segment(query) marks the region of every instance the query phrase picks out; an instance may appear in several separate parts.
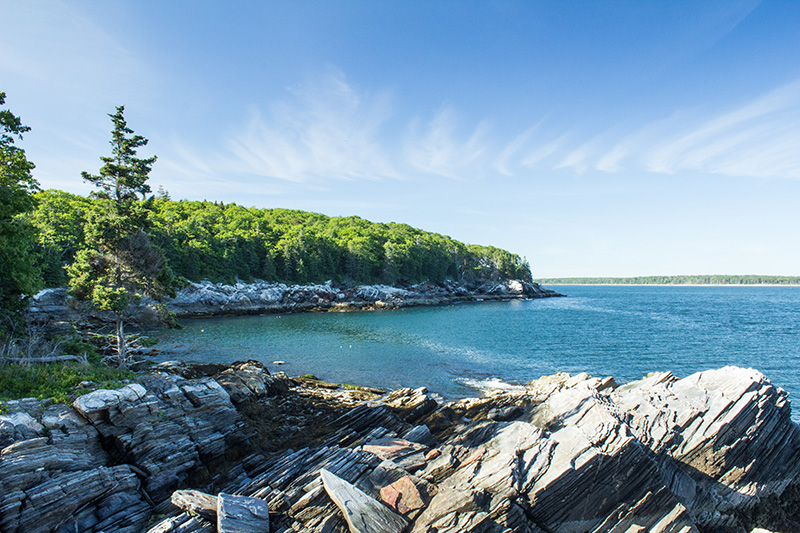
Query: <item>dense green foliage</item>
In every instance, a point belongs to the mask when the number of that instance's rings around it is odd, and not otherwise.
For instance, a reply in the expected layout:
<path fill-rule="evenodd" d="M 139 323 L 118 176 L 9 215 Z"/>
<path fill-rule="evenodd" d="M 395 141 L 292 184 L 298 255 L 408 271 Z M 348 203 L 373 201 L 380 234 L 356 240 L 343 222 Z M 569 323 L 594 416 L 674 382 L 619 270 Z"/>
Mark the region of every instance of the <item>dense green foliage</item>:
<path fill-rule="evenodd" d="M 172 201 L 163 195 L 148 202 L 151 208 L 148 231 L 153 242 L 161 248 L 175 273 L 193 281 L 207 279 L 217 282 L 249 281 L 256 279 L 294 283 L 322 282 L 329 280 L 344 282 L 400 284 L 451 279 L 470 282 L 491 279 L 531 279 L 529 265 L 518 256 L 497 248 L 463 244 L 449 237 L 416 229 L 405 224 L 373 223 L 357 217 L 331 217 L 314 213 L 283 209 L 258 209 L 214 202 Z M 40 207 L 29 218 L 39 230 L 43 267 L 48 285 L 56 286 L 62 283 L 59 265 L 73 261 L 77 250 L 83 247 L 85 227 L 96 200 L 52 190 L 37 194 Z"/>
<path fill-rule="evenodd" d="M 536 280 L 540 283 L 545 284 L 630 284 L 681 285 L 800 285 L 800 277 L 792 276 L 744 275 L 681 275 L 679 276 L 647 276 L 619 278 L 609 277 L 551 278 Z"/>
<path fill-rule="evenodd" d="M 145 230 L 151 203 L 144 200 L 151 189 L 147 182 L 155 157 L 144 159 L 137 157 L 137 150 L 149 142 L 143 136 L 134 135 L 124 119 L 124 106 L 119 106 L 114 114 L 109 115 L 114 125 L 111 142 L 112 156 L 100 157 L 104 164 L 97 175 L 82 172 L 83 179 L 92 183 L 98 190 L 93 193 L 94 198 L 83 226 L 83 246 L 74 255 L 74 260 L 67 269 L 72 294 L 82 299 L 90 300 L 97 309 L 113 312 L 116 318 L 116 329 L 120 365 L 125 364 L 125 344 L 123 314 L 131 304 L 137 304 L 144 294 L 157 299 L 165 295 L 174 295 L 173 276 L 160 249 L 152 244 Z"/>
<path fill-rule="evenodd" d="M 59 191 L 45 191 L 35 194 L 37 208 L 25 217 L 36 229 L 38 261 L 41 266 L 44 282 L 49 287 L 64 287 L 68 282 L 64 266 L 72 263 L 78 250 L 84 247 L 85 239 L 84 228 L 93 205 L 93 200 L 81 196 Z"/>
<path fill-rule="evenodd" d="M 30 225 L 17 215 L 28 212 L 34 208 L 35 202 L 32 193 L 37 190 L 37 184 L 30 171 L 35 167 L 26 157 L 24 150 L 14 145 L 15 138 L 21 139 L 23 133 L 29 131 L 28 127 L 22 125 L 20 118 L 15 116 L 8 110 L 0 110 L 0 336 L 12 330 L 19 324 L 20 311 L 27 305 L 26 296 L 35 292 L 40 284 L 40 277 L 32 255 L 32 245 L 34 241 L 34 234 Z M 5 103 L 5 93 L 0 92 L 0 105 Z"/>
<path fill-rule="evenodd" d="M 70 403 L 75 397 L 92 390 L 79 388 L 81 382 L 87 381 L 95 383 L 101 388 L 108 389 L 118 388 L 135 377 L 132 372 L 99 364 L 83 364 L 70 362 L 62 363 L 32 364 L 28 365 L 6 364 L 0 365 L 0 400 L 10 400 L 33 397 L 41 399 L 52 398 L 61 403 Z"/>

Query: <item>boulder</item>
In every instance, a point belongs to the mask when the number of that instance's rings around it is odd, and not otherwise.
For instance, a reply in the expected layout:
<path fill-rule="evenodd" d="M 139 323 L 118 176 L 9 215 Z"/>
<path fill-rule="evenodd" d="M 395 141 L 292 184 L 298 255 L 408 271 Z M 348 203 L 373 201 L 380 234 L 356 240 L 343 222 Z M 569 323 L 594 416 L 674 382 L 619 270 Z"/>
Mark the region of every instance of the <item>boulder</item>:
<path fill-rule="evenodd" d="M 382 438 L 380 439 L 372 440 L 363 445 L 362 449 L 367 452 L 372 453 L 384 460 L 390 460 L 410 473 L 425 467 L 427 447 L 421 444 L 397 438 Z"/>
<path fill-rule="evenodd" d="M 474 490 L 467 490 L 451 488 L 441 491 L 432 499 L 428 508 L 415 520 L 412 533 L 427 533 L 433 531 L 440 533 L 466 533 L 490 530 L 488 523 L 491 519 L 486 509 L 489 499 L 485 493 Z"/>
<path fill-rule="evenodd" d="M 434 411 L 438 407 L 438 403 L 428 392 L 428 388 L 421 387 L 416 389 L 404 388 L 391 392 L 382 399 L 382 402 L 389 407 L 407 421 L 413 423 Z"/>
<path fill-rule="evenodd" d="M 431 432 L 427 425 L 421 424 L 422 425 L 415 426 L 404 435 L 404 439 L 413 442 L 427 446 L 431 446 L 435 445 L 435 440 L 431 433 Z"/>
<path fill-rule="evenodd" d="M 281 373 L 282 379 L 272 376 L 266 367 L 258 361 L 234 362 L 223 371 L 215 375 L 214 379 L 223 387 L 235 404 L 239 404 L 251 399 L 257 399 L 285 393 L 289 390 L 289 380 Z"/>

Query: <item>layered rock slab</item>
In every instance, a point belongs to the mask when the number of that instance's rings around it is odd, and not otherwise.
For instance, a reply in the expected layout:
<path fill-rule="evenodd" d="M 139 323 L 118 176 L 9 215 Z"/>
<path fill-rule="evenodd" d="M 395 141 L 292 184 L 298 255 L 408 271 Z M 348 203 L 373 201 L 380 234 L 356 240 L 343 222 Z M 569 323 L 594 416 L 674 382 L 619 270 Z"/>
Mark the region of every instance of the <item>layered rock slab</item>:
<path fill-rule="evenodd" d="M 612 400 L 625 414 L 626 421 L 642 443 L 657 454 L 664 483 L 689 509 L 696 524 L 709 529 L 735 529 L 742 520 L 767 522 L 778 529 L 800 529 L 797 519 L 787 515 L 778 502 L 796 506 L 797 501 L 783 496 L 800 475 L 800 428 L 791 421 L 791 410 L 786 392 L 772 385 L 766 377 L 756 370 L 727 367 L 695 374 L 680 380 L 668 373 L 660 373 L 622 387 L 611 395 Z"/>
<path fill-rule="evenodd" d="M 785 532 L 798 531 L 798 429 L 791 419 L 787 395 L 753 370 L 727 368 L 678 379 L 664 372 L 618 388 L 611 380 L 558 374 L 500 394 L 442 405 L 424 391 L 407 390 L 347 411 L 337 419 L 323 445 L 248 456 L 232 468 L 232 478 L 221 492 L 266 501 L 272 532 L 348 532 L 348 505 L 342 510 L 323 482 L 323 469 L 359 491 L 358 497 L 339 498 L 342 502 L 359 501 L 372 510 L 351 515 L 351 523 L 373 528 L 375 513 L 405 514 L 407 532 L 512 532 L 749 531 L 756 527 Z M 219 418 L 236 414 L 227 389 L 209 378 L 191 381 L 157 375 L 139 386 L 86 398 L 78 407 L 94 424 L 90 426 L 68 406 L 17 405 L 11 413 L 0 416 L 0 471 L 3 475 L 2 530 L 34 526 L 31 518 L 36 510 L 47 520 L 85 495 L 75 493 L 59 501 L 48 487 L 94 483 L 100 492 L 108 475 L 124 490 L 105 494 L 73 510 L 69 530 L 133 530 L 120 519 L 135 517 L 137 507 L 147 516 L 146 491 L 137 491 L 133 484 L 143 473 L 144 487 L 152 489 L 147 479 L 168 471 L 187 480 L 188 472 L 206 463 L 214 454 L 201 452 L 203 440 L 227 443 Z M 118 449 L 159 417 L 157 408 L 186 435 L 191 445 L 172 462 L 148 449 Z M 151 531 L 213 531 L 210 521 L 184 513 L 161 521 Z M 237 382 L 236 390 L 256 396 L 269 393 L 259 369 L 251 365 Z M 144 470 L 147 460 L 164 466 L 155 475 Z M 117 457 L 138 458 L 125 470 Z M 41 502 L 26 483 L 43 488 Z M 198 459 L 185 471 L 187 457 Z M 42 466 L 39 473 L 24 464 Z M 110 444 L 108 453 L 98 443 Z M 452 427 L 436 425 L 448 420 Z"/>
<path fill-rule="evenodd" d="M 148 383 L 150 391 L 138 384 L 129 385 L 117 391 L 97 391 L 81 397 L 74 403 L 75 409 L 94 424 L 115 462 L 132 464 L 146 473 L 145 488 L 152 499 L 158 501 L 167 499 L 173 490 L 196 468 L 202 468 L 203 461 L 220 455 L 228 448 L 245 437 L 244 427 L 225 389 L 213 379 L 187 380 L 169 375 L 152 377 Z"/>
<path fill-rule="evenodd" d="M 150 515 L 150 506 L 139 491 L 141 481 L 128 465 L 114 465 L 102 447 L 97 431 L 67 406 L 34 400 L 24 400 L 5 404 L 13 412 L 0 416 L 0 427 L 5 428 L 5 445 L 0 453 L 0 530 L 5 532 L 113 530 L 133 533 L 140 531 Z"/>
<path fill-rule="evenodd" d="M 353 485 L 324 469 L 319 472 L 325 489 L 344 516 L 352 533 L 401 533 L 405 530 L 408 523 L 403 517 L 393 512 L 389 508 L 375 500 Z"/>
<path fill-rule="evenodd" d="M 213 379 L 187 380 L 174 375 L 154 374 L 141 378 L 147 387 L 135 382 L 118 390 L 99 390 L 80 397 L 71 406 L 30 399 L 4 403 L 4 413 L 0 418 L 0 530 L 12 532 L 43 531 L 141 531 L 151 514 L 153 505 L 167 499 L 172 491 L 191 476 L 204 471 L 208 463 L 219 458 L 230 448 L 246 441 L 249 434 L 224 388 Z M 254 397 L 261 393 L 253 390 Z"/>

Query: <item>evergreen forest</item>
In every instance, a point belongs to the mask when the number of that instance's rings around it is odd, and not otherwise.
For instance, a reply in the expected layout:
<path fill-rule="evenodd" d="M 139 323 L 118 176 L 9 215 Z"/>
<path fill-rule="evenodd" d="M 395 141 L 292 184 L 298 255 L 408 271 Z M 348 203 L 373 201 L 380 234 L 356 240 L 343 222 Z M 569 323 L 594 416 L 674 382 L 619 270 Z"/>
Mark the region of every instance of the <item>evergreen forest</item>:
<path fill-rule="evenodd" d="M 259 279 L 299 284 L 321 282 L 409 284 L 427 281 L 441 282 L 449 278 L 471 284 L 487 280 L 515 279 L 532 280 L 527 261 L 507 251 L 489 246 L 468 245 L 439 234 L 428 232 L 400 223 L 373 223 L 358 217 L 332 217 L 300 210 L 247 208 L 236 204 L 206 201 L 173 201 L 162 191 L 141 203 L 149 212 L 146 229 L 151 241 L 162 250 L 174 274 L 191 281 L 206 280 L 229 283 Z M 36 233 L 36 256 L 46 286 L 66 286 L 67 279 L 64 267 L 72 264 L 78 251 L 85 247 L 85 228 L 92 212 L 98 208 L 98 200 L 56 190 L 35 193 L 36 208 L 24 216 Z"/>

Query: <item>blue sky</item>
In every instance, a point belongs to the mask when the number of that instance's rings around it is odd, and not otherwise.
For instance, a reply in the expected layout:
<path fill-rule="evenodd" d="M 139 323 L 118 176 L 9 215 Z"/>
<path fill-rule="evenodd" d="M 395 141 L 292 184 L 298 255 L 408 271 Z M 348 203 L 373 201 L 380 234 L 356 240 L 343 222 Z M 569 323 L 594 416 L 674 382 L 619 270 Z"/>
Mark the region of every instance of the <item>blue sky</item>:
<path fill-rule="evenodd" d="M 154 189 L 162 185 L 176 198 L 233 201 L 247 206 L 299 208 L 334 215 L 358 215 L 371 220 L 404 222 L 470 243 L 493 244 L 528 257 L 535 277 L 739 273 L 800 275 L 800 1 L 648 1 L 348 2 L 74 1 L 0 0 L 0 90 L 7 92 L 7 106 L 33 129 L 22 141 L 41 186 L 85 194 L 91 189 L 79 178 L 82 170 L 96 172 L 109 149 L 110 113 L 124 103 L 129 126 L 151 140 L 143 155 L 159 155 L 150 180 Z"/>

